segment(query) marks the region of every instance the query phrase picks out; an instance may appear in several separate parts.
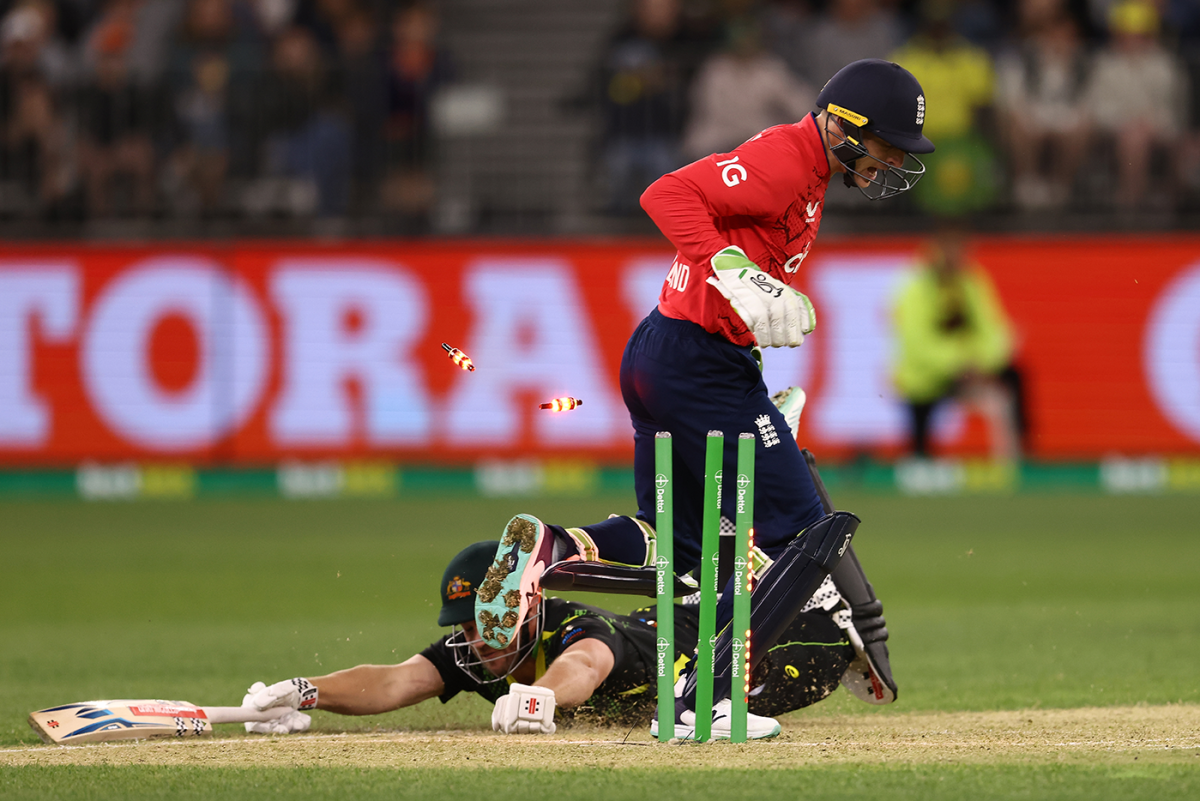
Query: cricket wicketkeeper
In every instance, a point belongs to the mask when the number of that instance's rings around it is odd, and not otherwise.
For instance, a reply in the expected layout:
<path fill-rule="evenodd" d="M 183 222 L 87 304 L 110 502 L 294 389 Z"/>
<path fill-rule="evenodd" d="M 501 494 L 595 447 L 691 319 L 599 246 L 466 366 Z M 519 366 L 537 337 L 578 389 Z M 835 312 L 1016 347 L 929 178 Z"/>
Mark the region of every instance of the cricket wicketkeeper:
<path fill-rule="evenodd" d="M 378 714 L 437 698 L 445 703 L 461 692 L 473 692 L 494 703 L 493 729 L 508 734 L 554 733 L 555 716 L 589 710 L 598 720 L 625 724 L 644 723 L 653 714 L 657 696 L 654 676 L 656 632 L 653 606 L 624 615 L 556 598 L 539 598 L 510 645 L 496 650 L 481 641 L 473 620 L 476 589 L 483 584 L 499 542 L 485 541 L 467 547 L 450 562 L 441 580 L 438 625 L 452 627 L 452 632 L 398 665 L 362 665 L 319 677 L 290 679 L 268 686 L 260 682 L 251 687 L 242 704 L 260 709 L 289 705 L 294 711 L 275 721 L 245 724 L 248 732 L 283 734 L 308 730 L 311 720 L 307 710 L 320 709 L 348 715 Z M 839 685 L 855 655 L 843 627 L 845 607 L 835 591 L 820 593 L 756 669 L 749 709 L 762 715 L 774 715 L 808 706 L 825 698 Z M 695 604 L 676 605 L 676 672 L 690 661 L 696 646 L 698 616 Z M 728 736 L 729 720 L 715 722 L 715 731 Z M 750 714 L 750 727 L 766 719 Z"/>
<path fill-rule="evenodd" d="M 476 624 L 482 639 L 494 648 L 503 648 L 525 624 L 546 569 L 569 559 L 640 567 L 652 564 L 656 554 L 655 435 L 667 431 L 673 441 L 675 567 L 689 573 L 700 560 L 706 433 L 725 432 L 724 475 L 735 475 L 737 435 L 755 434 L 755 543 L 770 563 L 752 588 L 751 660 L 763 659 L 828 575 L 853 609 L 863 659 L 873 660 L 866 673 L 880 703 L 896 696 L 881 640 L 871 643 L 858 625 L 867 618 L 882 627 L 881 610 L 849 546 L 859 518 L 832 510 L 822 497 L 787 422 L 788 397 L 773 405 L 761 373 L 761 348 L 798 347 L 817 325 L 813 305 L 792 284 L 818 233 L 827 187 L 835 174 L 874 201 L 909 190 L 925 171 L 916 154 L 932 153 L 934 146 L 922 133 L 927 101 L 915 76 L 896 64 L 875 58 L 852 62 L 829 79 L 817 98 L 817 110 L 797 123 L 769 127 L 730 152 L 708 156 L 658 179 L 642 194 L 642 207 L 678 251 L 654 309 L 639 325 L 628 342 L 620 367 L 620 388 L 634 428 L 634 468 L 638 513 L 572 529 L 550 525 L 529 514 L 511 519 L 495 556 L 495 571 L 477 595 Z M 732 593 L 726 590 L 717 609 L 713 709 L 696 709 L 696 671 L 687 671 L 677 685 L 674 737 L 694 738 L 697 715 L 712 715 L 714 724 L 729 713 Z M 732 520 L 735 493 L 725 493 L 722 513 Z"/>

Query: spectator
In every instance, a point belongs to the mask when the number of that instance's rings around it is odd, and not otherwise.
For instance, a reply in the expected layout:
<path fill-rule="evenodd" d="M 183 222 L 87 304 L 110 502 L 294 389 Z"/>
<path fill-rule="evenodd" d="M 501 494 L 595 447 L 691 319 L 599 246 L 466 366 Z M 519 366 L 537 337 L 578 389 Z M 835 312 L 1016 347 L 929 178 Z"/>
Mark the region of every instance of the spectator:
<path fill-rule="evenodd" d="M 898 392 L 908 405 L 912 453 L 921 459 L 930 456 L 930 421 L 935 408 L 952 399 L 981 413 L 991 425 L 993 458 L 1013 461 L 1019 457 L 1026 426 L 1022 377 L 1013 363 L 1014 349 L 1012 329 L 992 283 L 982 268 L 970 261 L 967 234 L 960 225 L 944 223 L 914 273 L 903 283 L 894 308 L 898 353 L 894 376 Z"/>
<path fill-rule="evenodd" d="M 760 30 L 756 22 L 747 17 L 729 25 L 727 48 L 709 59 L 701 68 L 692 87 L 692 110 L 682 145 L 686 159 L 694 160 L 715 152 L 727 152 L 765 128 L 802 118 L 814 108 L 816 92 L 791 74 L 783 61 L 763 50 Z"/>
<path fill-rule="evenodd" d="M 1186 68 L 1188 89 L 1187 98 L 1188 115 L 1181 164 L 1179 170 L 1192 205 L 1200 198 L 1200 4 L 1192 0 L 1168 0 L 1164 21 L 1169 29 L 1178 37 L 1179 49 Z"/>
<path fill-rule="evenodd" d="M 610 41 L 602 60 L 601 79 L 601 103 L 603 110 L 603 164 L 607 183 L 608 211 L 618 215 L 640 215 L 639 196 L 652 181 L 680 166 L 679 137 L 685 118 L 685 101 L 691 74 L 697 57 L 697 44 L 683 28 L 680 0 L 634 0 L 632 21 Z"/>
<path fill-rule="evenodd" d="M 4 39 L 0 47 L 7 50 L 12 46 L 24 51 L 22 55 L 0 56 L 6 60 L 15 59 L 22 62 L 24 69 L 35 71 L 51 89 L 57 92 L 68 88 L 78 77 L 78 57 L 69 44 L 60 37 L 57 31 L 59 15 L 56 5 L 48 0 L 26 0 L 13 4 L 1 23 L 0 38 Z"/>
<path fill-rule="evenodd" d="M 373 196 L 380 183 L 380 165 L 386 162 L 385 133 L 388 98 L 386 56 L 380 29 L 374 17 L 364 9 L 357 8 L 341 20 L 337 33 L 336 65 L 342 92 L 348 107 L 352 132 L 352 203 L 355 210 L 362 210 Z"/>
<path fill-rule="evenodd" d="M 61 40 L 71 51 L 71 58 L 77 62 L 79 56 L 78 47 L 95 16 L 100 12 L 102 3 L 95 0 L 46 0 L 46 4 L 54 9 L 54 22 L 53 29 Z M 5 7 L 15 8 L 22 4 L 21 0 L 15 0 Z"/>
<path fill-rule="evenodd" d="M 175 174 L 195 197 L 202 215 L 210 215 L 221 209 L 229 160 L 229 143 L 231 136 L 228 105 L 230 71 L 228 62 L 220 53 L 202 52 L 194 55 L 192 62 L 192 80 L 187 90 L 175 96 L 175 114 L 184 141 L 172 156 Z M 190 197 L 183 204 L 192 205 Z"/>
<path fill-rule="evenodd" d="M 387 172 L 383 194 L 384 207 L 399 215 L 403 223 L 421 228 L 426 227 L 435 198 L 435 187 L 432 171 L 434 154 L 430 115 L 431 103 L 439 88 L 451 81 L 453 70 L 448 54 L 438 43 L 439 19 L 431 6 L 416 4 L 398 11 L 393 18 L 391 47 L 387 59 L 387 115 L 385 139 Z"/>
<path fill-rule="evenodd" d="M 816 19 L 808 45 L 807 68 L 803 77 L 815 86 L 819 86 L 844 66 L 854 61 L 869 58 L 885 58 L 899 46 L 902 40 L 902 29 L 895 15 L 878 0 L 832 0 L 827 10 Z"/>
<path fill-rule="evenodd" d="M 927 175 L 914 190 L 914 197 L 925 210 L 940 214 L 953 214 L 973 211 L 988 205 L 993 197 L 994 154 L 987 139 L 981 135 L 991 109 L 995 79 L 990 54 L 955 32 L 953 25 L 957 4 L 952 0 L 925 0 L 921 6 L 921 24 L 915 36 L 890 58 L 915 74 L 925 92 L 927 113 L 925 120 L 925 134 L 938 143 L 938 149 L 926 159 Z"/>
<path fill-rule="evenodd" d="M 1167 154 L 1174 153 L 1181 147 L 1186 107 L 1186 75 L 1180 62 L 1158 41 L 1159 17 L 1153 5 L 1146 0 L 1125 0 L 1112 6 L 1109 15 L 1110 44 L 1097 54 L 1088 95 L 1089 108 L 1099 131 L 1111 139 L 1115 147 L 1117 180 L 1116 203 L 1122 209 L 1140 208 L 1146 203 L 1152 151 L 1156 148 Z M 1160 185 L 1167 187 L 1167 194 L 1175 188 L 1174 169 L 1167 169 L 1167 175 Z"/>
<path fill-rule="evenodd" d="M 338 92 L 324 57 L 313 35 L 303 28 L 294 26 L 282 32 L 274 42 L 271 67 L 259 98 L 263 125 L 266 162 L 268 173 L 287 182 L 287 202 L 294 213 L 314 212 L 326 218 L 343 216 L 347 210 L 350 184 L 351 132 Z"/>
<path fill-rule="evenodd" d="M 1040 21 L 1016 51 L 1005 54 L 998 67 L 997 102 L 1006 149 L 1011 165 L 1014 199 L 1019 207 L 1030 210 L 1064 207 L 1069 202 L 1074 182 L 1088 147 L 1091 128 L 1085 98 L 1090 72 L 1090 60 L 1082 45 L 1075 19 L 1060 9 L 1044 21 Z"/>
<path fill-rule="evenodd" d="M 359 0 L 295 0 L 293 23 L 308 29 L 326 54 L 331 56 L 338 51 L 339 32 L 348 19 L 360 11 Z"/>
<path fill-rule="evenodd" d="M 230 174 L 247 175 L 255 168 L 249 116 L 257 113 L 250 89 L 261 65 L 261 52 L 248 22 L 239 23 L 232 0 L 190 0 L 183 14 L 183 20 L 173 42 L 169 79 L 178 144 L 171 160 L 171 177 L 176 190 L 174 201 L 181 208 L 195 207 L 206 216 L 221 211 L 226 196 L 226 180 Z"/>
<path fill-rule="evenodd" d="M 52 212 L 65 200 L 71 187 L 71 164 L 67 156 L 66 130 L 47 74 L 45 49 L 50 39 L 47 17 L 42 12 L 44 7 L 32 4 L 18 7 L 5 16 L 0 26 L 0 209 L 6 212 Z"/>
<path fill-rule="evenodd" d="M 5 197 L 4 205 L 20 211 L 28 210 L 41 214 L 52 214 L 61 209 L 72 187 L 71 165 L 67 155 L 67 140 L 65 128 L 49 85 L 38 77 L 29 77 L 16 83 L 13 94 L 5 100 L 0 115 L 4 122 L 0 132 L 0 191 Z M 9 188 L 16 189 L 10 196 Z"/>
<path fill-rule="evenodd" d="M 809 51 L 810 34 L 814 19 L 812 5 L 808 0 L 772 0 L 765 4 L 760 13 L 761 28 L 767 48 L 786 63 L 791 71 L 798 76 L 806 76 L 807 68 L 805 58 Z"/>
<path fill-rule="evenodd" d="M 1001 7 L 1008 5 L 998 0 L 957 0 L 953 5 L 952 19 L 955 32 L 977 46 L 985 48 L 990 53 L 995 52 L 1006 32 Z"/>
<path fill-rule="evenodd" d="M 257 29 L 264 38 L 268 39 L 272 38 L 292 23 L 296 16 L 297 0 L 249 0 L 251 15 Z"/>
<path fill-rule="evenodd" d="M 172 63 L 172 47 L 174 36 L 187 9 L 187 5 L 184 0 L 136 0 L 131 11 L 132 33 L 126 58 L 131 78 L 144 85 L 160 85 Z"/>
<path fill-rule="evenodd" d="M 141 85 L 131 77 L 127 61 L 128 48 L 133 32 L 133 4 L 124 0 L 113 0 L 106 9 L 105 16 L 93 31 L 87 44 L 88 63 L 94 64 L 94 72 L 81 88 L 78 101 L 79 126 L 78 141 L 79 163 L 85 187 L 88 213 L 95 218 L 104 218 L 118 212 L 144 217 L 154 211 L 156 166 L 155 134 L 163 130 L 166 106 L 158 87 Z M 127 179 L 130 189 L 128 200 L 118 205 L 116 193 L 118 179 Z"/>

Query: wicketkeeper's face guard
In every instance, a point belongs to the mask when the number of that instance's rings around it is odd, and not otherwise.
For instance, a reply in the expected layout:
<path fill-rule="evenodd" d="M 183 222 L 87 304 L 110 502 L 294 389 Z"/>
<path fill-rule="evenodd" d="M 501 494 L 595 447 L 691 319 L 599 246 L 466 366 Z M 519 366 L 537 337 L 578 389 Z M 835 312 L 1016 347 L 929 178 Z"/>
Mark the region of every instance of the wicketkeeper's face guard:
<path fill-rule="evenodd" d="M 914 187 L 927 170 L 924 164 L 917 156 L 898 149 L 839 115 L 831 108 L 825 119 L 825 132 L 831 151 L 845 169 L 844 180 L 847 187 L 857 188 L 870 200 L 880 200 L 898 195 Z"/>
<path fill-rule="evenodd" d="M 544 626 L 543 612 L 544 600 L 539 599 L 535 606 L 531 607 L 529 616 L 517 631 L 517 642 L 500 651 L 493 650 L 482 640 L 474 626 L 474 622 L 453 626 L 448 645 L 452 652 L 457 666 L 483 684 L 488 684 L 503 681 L 521 666 L 534 651 L 541 640 Z M 529 636 L 529 623 L 534 623 L 534 634 Z"/>

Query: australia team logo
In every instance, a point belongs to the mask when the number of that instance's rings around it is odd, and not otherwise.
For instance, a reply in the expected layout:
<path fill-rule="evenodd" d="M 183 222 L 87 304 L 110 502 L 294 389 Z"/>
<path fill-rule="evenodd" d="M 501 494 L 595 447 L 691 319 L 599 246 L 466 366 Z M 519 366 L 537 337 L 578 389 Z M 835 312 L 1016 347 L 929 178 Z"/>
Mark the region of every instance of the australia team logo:
<path fill-rule="evenodd" d="M 471 593 L 471 585 L 469 581 L 464 580 L 459 576 L 455 576 L 447 583 L 446 594 L 447 600 L 454 600 L 469 597 Z"/>

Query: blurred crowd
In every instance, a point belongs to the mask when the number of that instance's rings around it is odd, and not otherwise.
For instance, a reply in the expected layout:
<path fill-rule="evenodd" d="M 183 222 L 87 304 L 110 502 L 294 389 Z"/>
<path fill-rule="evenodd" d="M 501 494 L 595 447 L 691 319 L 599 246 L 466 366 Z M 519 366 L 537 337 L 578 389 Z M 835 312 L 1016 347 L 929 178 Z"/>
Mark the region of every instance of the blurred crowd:
<path fill-rule="evenodd" d="M 846 62 L 870 56 L 896 60 L 917 75 L 927 94 L 926 132 L 938 145 L 929 173 L 900 212 L 965 213 L 994 210 L 1041 215 L 1049 211 L 1166 212 L 1197 206 L 1200 182 L 1200 1 L 1186 0 L 630 0 L 625 24 L 603 44 L 584 99 L 596 122 L 593 161 L 598 211 L 616 217 L 639 215 L 637 197 L 651 180 L 696 157 L 732 148 L 767 125 L 795 121 L 810 110 L 821 84 Z M 443 41 L 437 0 L 0 0 L 0 219 L 66 221 L 124 218 L 351 218 L 369 213 L 411 223 L 411 231 L 426 231 L 437 194 L 437 138 L 430 124 L 431 105 L 455 79 L 454 60 Z"/>
<path fill-rule="evenodd" d="M 1043 215 L 1052 211 L 1169 212 L 1195 200 L 1200 186 L 1200 102 L 1200 2 L 1189 0 L 727 0 L 717 4 L 672 0 L 634 0 L 629 25 L 610 42 L 604 62 L 602 95 L 606 125 L 601 145 L 611 212 L 622 215 L 636 210 L 637 192 L 658 174 L 711 152 L 730 149 L 767 125 L 793 121 L 810 108 L 822 84 L 848 61 L 883 57 L 905 66 L 919 78 L 927 96 L 925 132 L 938 146 L 928 162 L 929 174 L 907 201 L 918 210 L 941 216 L 998 210 Z"/>
<path fill-rule="evenodd" d="M 161 216 L 286 215 L 339 218 L 376 206 L 400 216 L 425 214 L 433 191 L 427 104 L 438 86 L 450 79 L 450 59 L 437 43 L 438 17 L 431 6 L 363 0 L 0 0 L 0 216 L 71 220 Z"/>

